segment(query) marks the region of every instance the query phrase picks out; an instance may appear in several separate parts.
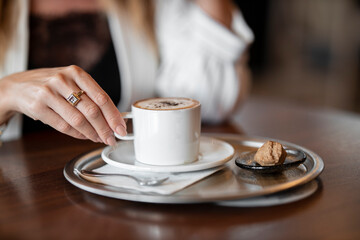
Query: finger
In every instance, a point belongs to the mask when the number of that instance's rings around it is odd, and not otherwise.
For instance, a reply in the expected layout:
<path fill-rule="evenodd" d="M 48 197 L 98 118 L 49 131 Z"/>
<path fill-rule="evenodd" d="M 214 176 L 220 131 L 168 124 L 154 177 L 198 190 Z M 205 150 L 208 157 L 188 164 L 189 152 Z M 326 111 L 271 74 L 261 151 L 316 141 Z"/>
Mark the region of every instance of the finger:
<path fill-rule="evenodd" d="M 78 92 L 79 89 L 74 81 L 66 74 L 64 74 L 62 69 L 60 68 L 58 73 L 54 75 L 51 81 L 52 88 L 57 90 L 52 90 L 53 94 L 46 94 L 47 105 L 57 113 L 68 123 L 74 128 L 88 138 L 95 142 L 102 141 L 95 130 L 87 120 L 85 116 L 75 107 L 68 103 L 66 99 L 74 92 Z"/>
<path fill-rule="evenodd" d="M 66 100 L 63 96 L 57 95 L 51 95 L 48 99 L 48 106 L 52 109 L 59 115 L 73 128 L 85 136 L 89 139 L 95 142 L 99 142 L 99 137 L 96 131 L 95 130 L 87 120 L 85 116 L 75 107 L 70 104 Z"/>
<path fill-rule="evenodd" d="M 96 82 L 91 76 L 84 71 L 79 68 L 75 66 L 70 66 L 69 69 L 79 88 L 86 92 L 87 96 L 97 105 L 98 105 L 104 117 L 111 129 L 120 135 L 126 135 L 126 124 L 119 111 L 114 104 L 110 98 L 100 86 Z"/>
<path fill-rule="evenodd" d="M 63 80 L 56 80 L 55 88 L 58 89 L 59 98 L 52 101 L 57 104 L 52 104 L 52 108 L 67 120 L 69 120 L 71 125 L 71 119 L 65 118 L 70 112 L 62 110 L 71 108 L 73 109 L 68 110 L 77 115 L 76 110 L 82 114 L 82 119 L 87 121 L 92 127 L 101 141 L 109 145 L 115 145 L 116 141 L 112 130 L 103 116 L 102 112 L 98 106 L 84 93 L 80 96 L 80 100 L 75 107 L 68 102 L 64 104 L 63 100 L 75 92 L 75 93 L 80 92 L 79 87 L 65 75 L 57 76 Z M 84 133 L 85 130 L 77 129 L 87 136 L 86 132 Z"/>
<path fill-rule="evenodd" d="M 45 108 L 42 112 L 40 118 L 38 119 L 42 119 L 42 122 L 48 125 L 49 125 L 58 131 L 68 135 L 75 138 L 82 139 L 87 139 L 85 136 L 75 129 L 70 125 L 59 115 L 51 109 L 49 108 Z"/>
<path fill-rule="evenodd" d="M 82 97 L 81 101 L 77 104 L 76 108 L 85 116 L 95 130 L 99 136 L 103 141 L 104 142 L 109 145 L 115 145 L 116 143 L 114 136 L 113 131 L 109 126 L 102 113 L 101 109 L 85 94 L 84 94 L 80 97 Z"/>

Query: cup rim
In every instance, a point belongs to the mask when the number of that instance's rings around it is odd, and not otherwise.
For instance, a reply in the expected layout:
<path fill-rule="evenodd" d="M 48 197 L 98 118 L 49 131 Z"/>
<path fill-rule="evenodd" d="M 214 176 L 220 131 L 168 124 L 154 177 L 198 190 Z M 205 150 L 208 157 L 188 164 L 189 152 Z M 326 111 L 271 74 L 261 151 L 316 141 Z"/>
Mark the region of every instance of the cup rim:
<path fill-rule="evenodd" d="M 131 106 L 134 108 L 141 110 L 150 111 L 156 111 L 163 112 L 170 111 L 174 111 L 189 110 L 197 108 L 201 106 L 200 102 L 197 100 L 191 98 L 181 97 L 150 97 L 152 98 L 147 98 L 138 100 L 134 102 Z M 190 107 L 181 108 L 175 109 L 148 109 L 135 106 L 138 102 L 140 102 L 149 100 L 152 99 L 179 99 L 190 100 L 197 103 L 194 106 Z"/>

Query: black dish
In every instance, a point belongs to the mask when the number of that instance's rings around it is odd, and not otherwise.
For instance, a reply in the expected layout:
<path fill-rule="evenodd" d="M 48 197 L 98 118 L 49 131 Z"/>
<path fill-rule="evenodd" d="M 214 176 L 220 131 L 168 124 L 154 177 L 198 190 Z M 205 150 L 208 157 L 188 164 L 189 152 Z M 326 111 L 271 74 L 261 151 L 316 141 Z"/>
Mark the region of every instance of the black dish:
<path fill-rule="evenodd" d="M 235 162 L 238 167 L 248 170 L 251 170 L 260 173 L 271 173 L 280 172 L 284 170 L 289 168 L 296 167 L 301 164 L 305 161 L 307 156 L 306 155 L 303 151 L 294 149 L 285 149 L 287 153 L 287 156 L 283 164 L 276 165 L 272 166 L 262 166 L 254 161 L 254 157 L 256 153 L 256 151 L 242 153 L 240 156 L 235 159 Z"/>

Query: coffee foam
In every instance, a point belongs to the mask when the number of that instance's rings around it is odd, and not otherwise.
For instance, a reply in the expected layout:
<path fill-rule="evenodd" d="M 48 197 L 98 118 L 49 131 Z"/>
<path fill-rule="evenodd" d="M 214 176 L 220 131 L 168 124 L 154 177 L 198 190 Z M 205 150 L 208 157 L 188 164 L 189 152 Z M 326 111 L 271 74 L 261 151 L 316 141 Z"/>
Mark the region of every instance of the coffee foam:
<path fill-rule="evenodd" d="M 140 100 L 133 105 L 138 108 L 149 110 L 176 110 L 192 108 L 197 106 L 201 104 L 197 101 L 192 99 L 186 98 L 154 98 L 150 99 Z"/>

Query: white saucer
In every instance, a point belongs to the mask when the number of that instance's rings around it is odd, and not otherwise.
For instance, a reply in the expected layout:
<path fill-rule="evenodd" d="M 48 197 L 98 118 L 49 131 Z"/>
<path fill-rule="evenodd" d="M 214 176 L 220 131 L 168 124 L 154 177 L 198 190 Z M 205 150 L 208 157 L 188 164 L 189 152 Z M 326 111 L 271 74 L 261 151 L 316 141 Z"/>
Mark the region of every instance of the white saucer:
<path fill-rule="evenodd" d="M 110 165 L 124 169 L 135 171 L 156 172 L 186 172 L 204 170 L 222 165 L 231 160 L 235 152 L 233 147 L 228 143 L 214 138 L 206 137 L 200 137 L 200 150 L 199 159 L 194 162 L 182 165 L 170 166 L 147 165 L 136 161 L 134 150 L 133 141 L 120 141 L 115 149 L 109 146 L 104 149 L 101 155 L 103 160 Z"/>

